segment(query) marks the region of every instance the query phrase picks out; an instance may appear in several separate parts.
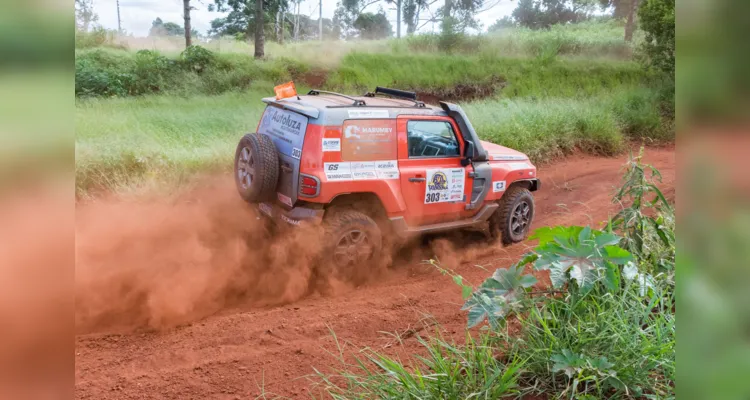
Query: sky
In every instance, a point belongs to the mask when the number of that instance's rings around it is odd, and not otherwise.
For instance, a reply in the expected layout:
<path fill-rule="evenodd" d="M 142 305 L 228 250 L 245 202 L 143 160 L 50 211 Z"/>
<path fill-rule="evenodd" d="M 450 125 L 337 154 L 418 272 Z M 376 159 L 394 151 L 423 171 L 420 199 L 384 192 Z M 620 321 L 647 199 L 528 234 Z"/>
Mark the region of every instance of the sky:
<path fill-rule="evenodd" d="M 138 36 L 147 36 L 153 20 L 159 17 L 165 22 L 175 22 L 182 26 L 182 0 L 120 0 L 120 9 L 122 28 L 128 33 Z M 510 0 L 485 0 L 483 11 L 476 15 L 484 30 L 498 19 L 510 14 L 516 6 L 516 1 Z M 209 12 L 208 6 L 213 0 L 191 0 L 191 5 L 196 8 L 191 13 L 192 27 L 204 35 L 210 27 L 210 21 L 225 15 L 225 13 Z M 94 0 L 94 9 L 99 17 L 99 23 L 107 29 L 117 29 L 117 0 Z M 377 12 L 380 7 L 384 8 L 393 26 L 394 36 L 396 28 L 396 11 L 388 9 L 395 7 L 382 1 L 368 7 L 366 11 Z M 318 0 L 303 0 L 300 7 L 301 14 L 311 15 L 316 20 L 318 15 Z M 323 18 L 332 18 L 338 0 L 323 0 Z M 432 23 L 428 23 L 420 32 L 432 32 Z M 439 0 L 432 7 L 433 12 L 444 3 Z M 434 29 L 439 31 L 439 23 L 434 23 Z M 402 35 L 406 28 L 402 24 Z"/>

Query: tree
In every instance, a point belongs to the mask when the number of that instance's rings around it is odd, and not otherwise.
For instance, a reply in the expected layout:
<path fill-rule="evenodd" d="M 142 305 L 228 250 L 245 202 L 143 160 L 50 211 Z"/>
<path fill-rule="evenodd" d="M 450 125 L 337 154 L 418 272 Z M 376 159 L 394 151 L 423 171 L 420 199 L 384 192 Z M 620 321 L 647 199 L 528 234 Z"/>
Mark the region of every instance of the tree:
<path fill-rule="evenodd" d="M 499 31 L 506 28 L 511 28 L 517 26 L 517 23 L 510 16 L 506 16 L 502 18 L 495 21 L 492 25 L 488 27 L 488 32 L 492 32 Z"/>
<path fill-rule="evenodd" d="M 335 30 L 338 32 L 339 37 L 348 38 L 356 36 L 358 32 L 354 26 L 355 21 L 364 10 L 368 6 L 376 3 L 381 0 L 340 0 L 337 4 L 337 8 L 335 9 L 333 21 Z"/>
<path fill-rule="evenodd" d="M 191 37 L 191 25 L 190 10 L 191 12 L 190 0 L 183 0 L 184 33 L 186 48 L 191 46 L 192 42 Z"/>
<path fill-rule="evenodd" d="M 245 30 L 244 38 L 255 37 L 255 53 L 256 57 L 264 57 L 264 51 L 265 35 L 268 34 L 274 38 L 274 26 L 271 22 L 276 20 L 277 11 L 281 8 L 285 10 L 288 9 L 288 0 L 212 0 L 215 2 L 207 7 L 211 11 L 230 12 L 226 17 L 213 20 L 210 32 L 213 35 L 232 34 L 238 37 L 243 36 L 238 34 L 237 28 L 241 26 Z"/>
<path fill-rule="evenodd" d="M 180 25 L 176 23 L 172 22 L 163 22 L 161 18 L 157 17 L 152 23 L 152 26 L 149 31 L 149 36 L 185 36 L 185 29 Z M 190 33 L 192 37 L 193 36 L 198 36 L 198 32 L 192 29 Z"/>
<path fill-rule="evenodd" d="M 573 23 L 581 21 L 585 19 L 593 4 L 588 1 L 582 0 L 520 0 L 517 7 L 512 13 L 512 17 L 519 25 L 533 29 L 545 29 L 555 24 Z"/>
<path fill-rule="evenodd" d="M 386 16 L 384 11 L 381 11 L 376 14 L 367 12 L 360 14 L 354 22 L 353 26 L 357 31 L 359 37 L 363 39 L 380 39 L 392 36 L 392 27 Z"/>
<path fill-rule="evenodd" d="M 256 24 L 255 37 L 255 41 L 254 56 L 256 59 L 264 57 L 264 40 L 265 42 L 263 23 L 264 19 L 263 8 L 263 0 L 255 0 L 255 18 L 257 22 Z"/>
<path fill-rule="evenodd" d="M 601 7 L 605 9 L 609 8 L 613 8 L 613 17 L 619 19 L 625 19 L 626 21 L 624 39 L 629 42 L 632 41 L 633 34 L 636 28 L 636 21 L 637 11 L 639 7 L 640 0 L 599 0 Z"/>
<path fill-rule="evenodd" d="M 660 70 L 673 77 L 675 72 L 675 0 L 644 0 L 638 12 L 638 16 L 641 22 L 641 26 L 646 35 L 642 48 L 649 66 Z"/>
<path fill-rule="evenodd" d="M 87 33 L 92 23 L 96 22 L 98 20 L 98 16 L 93 10 L 93 0 L 75 0 L 75 8 L 76 28 Z"/>

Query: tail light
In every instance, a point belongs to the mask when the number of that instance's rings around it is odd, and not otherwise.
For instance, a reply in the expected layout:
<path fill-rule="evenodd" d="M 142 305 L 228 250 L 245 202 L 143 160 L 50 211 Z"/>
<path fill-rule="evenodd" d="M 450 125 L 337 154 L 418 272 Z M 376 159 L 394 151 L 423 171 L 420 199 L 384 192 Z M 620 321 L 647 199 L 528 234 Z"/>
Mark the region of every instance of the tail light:
<path fill-rule="evenodd" d="M 310 175 L 300 174 L 299 195 L 306 197 L 314 197 L 318 195 L 320 191 L 320 182 L 318 178 Z"/>

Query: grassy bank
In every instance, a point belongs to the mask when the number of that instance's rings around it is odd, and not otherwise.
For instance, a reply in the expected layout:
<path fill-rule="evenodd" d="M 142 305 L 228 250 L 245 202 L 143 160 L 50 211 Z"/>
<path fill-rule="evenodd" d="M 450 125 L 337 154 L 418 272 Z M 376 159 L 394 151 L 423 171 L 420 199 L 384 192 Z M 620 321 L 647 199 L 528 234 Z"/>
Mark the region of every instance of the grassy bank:
<path fill-rule="evenodd" d="M 95 49 L 76 52 L 76 95 L 80 97 L 103 97 L 151 94 L 174 94 L 184 96 L 199 94 L 218 94 L 230 91 L 242 91 L 264 82 L 276 83 L 293 80 L 332 90 L 364 92 L 378 85 L 391 86 L 438 94 L 442 97 L 460 97 L 461 93 L 450 93 L 458 86 L 479 90 L 487 89 L 486 94 L 500 93 L 505 97 L 535 96 L 540 97 L 577 97 L 588 96 L 626 86 L 642 85 L 649 77 L 636 62 L 576 59 L 572 60 L 508 58 L 491 55 L 405 54 L 375 54 L 360 52 L 349 52 L 334 69 L 318 69 L 312 64 L 289 58 L 280 58 L 258 61 L 247 55 L 232 53 L 213 53 L 203 49 L 173 57 L 152 51 L 143 50 L 136 53 L 111 49 Z"/>

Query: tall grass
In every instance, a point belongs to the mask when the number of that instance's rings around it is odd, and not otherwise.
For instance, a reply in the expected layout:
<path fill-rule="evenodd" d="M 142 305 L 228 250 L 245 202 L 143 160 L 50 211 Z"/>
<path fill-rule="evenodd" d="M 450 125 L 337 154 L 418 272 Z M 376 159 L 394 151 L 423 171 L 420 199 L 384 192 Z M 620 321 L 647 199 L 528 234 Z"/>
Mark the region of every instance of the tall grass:
<path fill-rule="evenodd" d="M 335 380 L 318 371 L 317 389 L 322 390 L 335 399 L 466 399 L 470 398 L 485 399 L 497 399 L 514 395 L 517 391 L 517 380 L 523 364 L 519 359 L 504 363 L 498 356 L 489 336 L 483 336 L 477 341 L 467 334 L 465 344 L 460 346 L 436 335 L 428 340 L 417 338 L 427 354 L 408 367 L 401 360 L 371 351 L 366 351 L 363 358 L 355 358 L 355 363 L 347 363 L 342 356 L 339 360 L 342 370 L 339 377 Z"/>
<path fill-rule="evenodd" d="M 510 28 L 484 35 L 463 35 L 458 37 L 456 45 L 452 49 L 453 53 L 475 55 L 482 53 L 489 56 L 532 58 L 554 51 L 555 55 L 570 57 L 603 58 L 629 60 L 635 45 L 624 41 L 624 27 L 622 22 L 613 20 L 592 20 L 584 23 L 552 26 L 550 30 L 534 30 L 523 28 Z M 269 58 L 292 58 L 319 68 L 334 68 L 350 52 L 364 52 L 372 54 L 389 54 L 440 53 L 439 35 L 426 33 L 405 37 L 401 40 L 392 39 L 372 40 L 287 42 L 283 44 L 271 41 L 266 41 L 265 52 Z M 106 31 L 97 31 L 90 33 L 76 33 L 76 48 L 85 48 L 101 46 L 138 50 L 157 50 L 174 56 L 184 49 L 184 40 L 179 37 L 152 37 L 138 38 L 130 36 L 118 36 Z M 239 41 L 233 38 L 219 38 L 208 41 L 198 39 L 193 42 L 216 52 L 253 55 L 254 49 L 252 41 Z M 636 35 L 635 46 L 642 36 L 639 30 Z"/>
<path fill-rule="evenodd" d="M 554 96 L 575 97 L 587 96 L 623 87 L 630 87 L 644 84 L 649 77 L 635 62 L 578 60 L 543 61 L 485 55 L 474 56 L 437 54 L 373 54 L 361 52 L 352 52 L 342 58 L 337 67 L 321 74 L 327 77 L 325 88 L 344 91 L 357 91 L 372 90 L 376 85 L 391 86 L 422 91 L 438 90 L 449 91 L 457 86 L 490 87 L 489 93 L 501 88 L 503 97 L 521 97 L 525 96 L 548 97 Z M 296 58 L 277 58 L 270 60 L 254 60 L 251 56 L 234 53 L 213 53 L 202 50 L 208 61 L 197 70 L 184 53 L 171 57 L 154 51 L 142 50 L 135 53 L 111 48 L 76 51 L 76 96 L 122 96 L 152 93 L 213 94 L 246 89 L 255 81 L 269 81 L 277 84 L 292 79 L 306 79 L 306 73 L 315 70 L 314 66 Z"/>
<path fill-rule="evenodd" d="M 560 96 L 569 97 L 583 97 L 624 87 L 631 87 L 644 83 L 648 77 L 635 62 L 616 62 L 572 60 L 548 63 L 544 63 L 523 59 L 480 56 L 442 55 L 393 55 L 357 53 L 346 55 L 339 67 L 330 74 L 328 85 L 334 88 L 354 88 L 362 90 L 379 85 L 388 85 L 421 91 L 438 88 L 449 88 L 458 85 L 484 86 L 498 82 L 502 85 L 501 94 L 505 97 L 521 97 L 525 96 L 546 97 Z"/>

